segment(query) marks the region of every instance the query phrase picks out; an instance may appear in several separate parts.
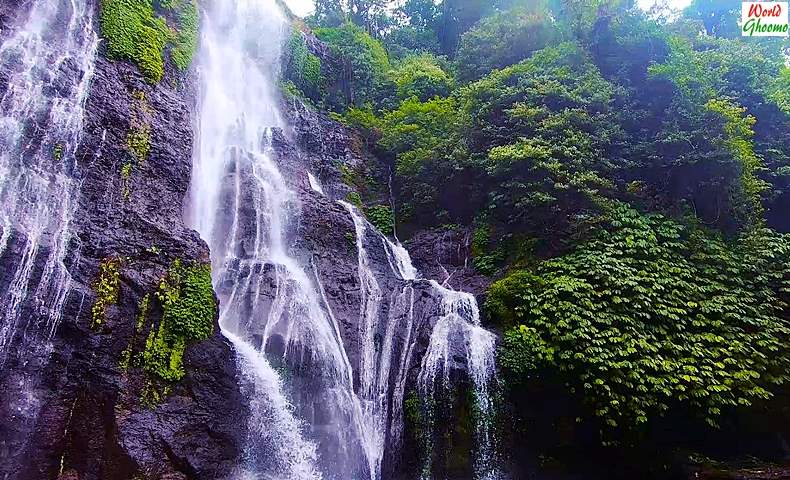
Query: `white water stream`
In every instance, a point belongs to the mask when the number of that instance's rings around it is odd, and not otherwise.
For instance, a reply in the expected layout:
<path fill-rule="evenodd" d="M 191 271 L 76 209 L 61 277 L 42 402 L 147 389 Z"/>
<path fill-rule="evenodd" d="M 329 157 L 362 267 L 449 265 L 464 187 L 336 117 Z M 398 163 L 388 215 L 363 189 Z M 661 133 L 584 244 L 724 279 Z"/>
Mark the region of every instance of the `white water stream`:
<path fill-rule="evenodd" d="M 214 284 L 220 301 L 220 326 L 236 348 L 244 389 L 252 407 L 245 457 L 238 471 L 239 478 L 311 480 L 319 478 L 380 480 L 386 448 L 397 448 L 402 434 L 403 399 L 417 336 L 414 282 L 420 281 L 405 249 L 377 233 L 353 206 L 343 203 L 354 222 L 361 298 L 357 336 L 359 363 L 352 366 L 341 333 L 315 265 L 302 261 L 292 246 L 300 211 L 297 193 L 289 185 L 270 149 L 275 129 L 286 127 L 278 109 L 276 86 L 281 46 L 289 29 L 274 0 L 219 0 L 212 2 L 203 18 L 200 60 L 201 91 L 198 133 L 188 217 L 211 248 Z M 468 365 L 478 397 L 488 399 L 486 388 L 494 373 L 494 336 L 481 328 L 474 296 L 453 291 L 432 283 L 442 311 L 421 369 L 418 388 L 425 395 L 433 395 L 433 379 L 448 374 L 449 341 L 465 341 Z M 386 253 L 391 271 L 384 274 L 398 279 L 403 285 L 397 292 L 384 292 L 365 247 L 372 237 Z M 315 194 L 324 194 L 319 181 L 308 172 L 309 183 Z M 477 435 L 484 453 L 490 444 L 485 427 Z M 406 331 L 403 345 L 394 343 L 398 333 Z"/>
<path fill-rule="evenodd" d="M 8 82 L 0 98 L 0 259 L 5 268 L 0 277 L 0 369 L 14 346 L 21 347 L 20 354 L 24 355 L 28 349 L 46 348 L 61 316 L 63 304 L 70 289 L 70 276 L 66 267 L 66 257 L 79 255 L 68 248 L 72 236 L 70 225 L 76 200 L 77 180 L 75 153 L 81 138 L 84 107 L 92 74 L 98 40 L 93 30 L 92 3 L 86 0 L 35 0 L 29 6 L 29 12 L 23 23 L 13 32 L 0 32 L 5 36 L 0 47 L 0 74 Z"/>

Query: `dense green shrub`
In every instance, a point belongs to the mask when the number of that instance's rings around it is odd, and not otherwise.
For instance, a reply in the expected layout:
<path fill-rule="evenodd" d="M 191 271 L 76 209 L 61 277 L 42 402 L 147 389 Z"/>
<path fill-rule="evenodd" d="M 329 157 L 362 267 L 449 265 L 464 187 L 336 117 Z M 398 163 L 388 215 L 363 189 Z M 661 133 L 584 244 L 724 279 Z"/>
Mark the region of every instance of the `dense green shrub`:
<path fill-rule="evenodd" d="M 479 79 L 494 70 L 518 63 L 526 58 L 532 53 L 545 47 L 559 42 L 560 32 L 554 21 L 543 12 L 535 12 L 520 8 L 496 14 L 486 18 L 462 36 L 456 58 L 460 80 L 465 82 Z"/>
<path fill-rule="evenodd" d="M 395 91 L 399 100 L 404 100 L 415 96 L 421 101 L 426 101 L 434 97 L 445 97 L 452 91 L 454 84 L 452 77 L 444 71 L 435 57 L 429 54 L 424 54 L 417 56 L 410 56 L 401 61 L 389 74 L 395 85 Z"/>
<path fill-rule="evenodd" d="M 207 339 L 213 332 L 217 306 L 211 281 L 210 266 L 206 264 L 183 265 L 180 260 L 176 260 L 161 280 L 155 295 L 162 308 L 162 317 L 157 328 L 152 327 L 147 338 L 143 356 L 143 363 L 146 373 L 156 379 L 166 381 L 179 381 L 184 375 L 182 360 L 185 349 L 189 344 Z"/>
<path fill-rule="evenodd" d="M 614 88 L 599 73 L 585 53 L 575 44 L 566 43 L 537 52 L 528 60 L 492 73 L 483 79 L 464 88 L 460 94 L 461 108 L 468 123 L 465 127 L 470 149 L 486 157 L 485 167 L 492 181 L 489 210 L 493 217 L 513 229 L 543 230 L 542 235 L 566 232 L 599 210 L 606 193 L 614 185 L 609 178 L 610 172 L 617 165 L 607 156 L 607 147 L 621 135 L 611 107 L 614 100 Z"/>
<path fill-rule="evenodd" d="M 388 205 L 377 205 L 366 209 L 365 210 L 365 215 L 372 225 L 378 230 L 385 235 L 392 235 L 394 231 L 394 218 L 392 208 Z"/>
<path fill-rule="evenodd" d="M 320 59 L 308 50 L 303 34 L 299 30 L 294 30 L 291 34 L 287 46 L 287 59 L 285 75 L 303 94 L 302 95 L 317 103 L 322 102 L 325 92 L 325 85 L 326 81 L 322 73 L 322 68 Z"/>
<path fill-rule="evenodd" d="M 548 374 L 563 379 L 571 390 L 580 393 L 595 415 L 611 426 L 632 427 L 648 421 L 652 416 L 673 413 L 673 409 L 690 407 L 713 425 L 725 408 L 744 406 L 772 397 L 772 390 L 789 379 L 790 356 L 788 312 L 790 265 L 782 261 L 790 252 L 790 238 L 760 229 L 729 242 L 703 230 L 685 227 L 659 215 L 643 215 L 623 205 L 613 208 L 610 227 L 566 255 L 544 262 L 532 272 L 517 271 L 490 287 L 486 308 L 503 326 L 518 324 L 506 334 L 499 361 L 513 382 Z"/>
<path fill-rule="evenodd" d="M 441 51 L 438 39 L 434 31 L 426 29 L 409 26 L 397 28 L 389 32 L 384 41 L 385 45 L 390 57 L 394 59 L 401 59 L 416 54 L 437 54 Z"/>
<path fill-rule="evenodd" d="M 151 0 L 101 0 L 100 22 L 102 35 L 107 41 L 107 52 L 110 58 L 128 60 L 136 64 L 145 78 L 152 83 L 156 83 L 162 78 L 164 70 L 163 52 L 166 44 L 170 39 L 171 33 L 163 19 L 155 14 Z"/>
<path fill-rule="evenodd" d="M 333 28 L 319 28 L 315 30 L 316 36 L 328 44 L 334 53 L 349 62 L 352 75 L 351 82 L 351 95 L 350 104 L 361 105 L 376 100 L 381 86 L 385 83 L 390 66 L 387 52 L 379 41 L 373 38 L 363 29 L 351 23 L 346 23 L 339 27 Z"/>

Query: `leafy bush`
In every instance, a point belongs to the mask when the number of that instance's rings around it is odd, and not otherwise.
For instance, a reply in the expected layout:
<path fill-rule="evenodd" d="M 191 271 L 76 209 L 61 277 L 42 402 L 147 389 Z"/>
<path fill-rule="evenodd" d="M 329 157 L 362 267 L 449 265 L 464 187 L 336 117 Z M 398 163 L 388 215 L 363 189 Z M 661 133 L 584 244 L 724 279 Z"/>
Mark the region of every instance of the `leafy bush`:
<path fill-rule="evenodd" d="M 452 90 L 454 85 L 453 78 L 442 69 L 435 57 L 429 54 L 424 54 L 417 56 L 410 56 L 399 62 L 395 69 L 390 72 L 390 76 L 395 83 L 397 98 L 403 100 L 416 96 L 421 102 L 436 97 L 446 97 Z"/>
<path fill-rule="evenodd" d="M 285 77 L 291 81 L 306 97 L 317 103 L 321 102 L 323 99 L 326 81 L 322 73 L 322 68 L 320 58 L 310 52 L 307 47 L 303 34 L 298 30 L 294 30 L 289 39 L 287 47 L 287 60 L 285 73 Z"/>
<path fill-rule="evenodd" d="M 559 42 L 560 32 L 546 12 L 534 12 L 523 9 L 515 9 L 499 13 L 486 18 L 462 36 L 456 58 L 460 80 L 466 82 L 479 79 L 494 70 L 515 64 L 529 57 L 530 54 L 545 47 Z"/>
<path fill-rule="evenodd" d="M 370 223 L 378 230 L 385 235 L 392 235 L 394 230 L 394 218 L 392 208 L 388 205 L 377 205 L 366 209 L 365 210 L 365 214 Z"/>
<path fill-rule="evenodd" d="M 520 324 L 507 332 L 500 356 L 501 365 L 513 381 L 524 381 L 536 375 L 554 375 L 565 380 L 569 388 L 581 393 L 596 416 L 612 427 L 633 427 L 678 408 L 691 407 L 712 425 L 725 408 L 744 406 L 772 397 L 772 390 L 789 379 L 790 361 L 788 310 L 790 265 L 775 260 L 790 254 L 790 238 L 760 229 L 731 243 L 703 230 L 684 227 L 659 215 L 643 215 L 623 205 L 613 208 L 610 228 L 565 256 L 544 262 L 534 272 L 518 271 L 491 286 L 486 306 L 491 315 L 505 325 Z"/>
<path fill-rule="evenodd" d="M 373 38 L 363 29 L 351 23 L 346 23 L 336 28 L 319 28 L 315 30 L 316 36 L 329 45 L 333 52 L 348 61 L 352 72 L 351 87 L 352 94 L 351 103 L 357 105 L 363 105 L 376 99 L 379 89 L 386 79 L 390 66 L 386 50 L 379 41 Z"/>

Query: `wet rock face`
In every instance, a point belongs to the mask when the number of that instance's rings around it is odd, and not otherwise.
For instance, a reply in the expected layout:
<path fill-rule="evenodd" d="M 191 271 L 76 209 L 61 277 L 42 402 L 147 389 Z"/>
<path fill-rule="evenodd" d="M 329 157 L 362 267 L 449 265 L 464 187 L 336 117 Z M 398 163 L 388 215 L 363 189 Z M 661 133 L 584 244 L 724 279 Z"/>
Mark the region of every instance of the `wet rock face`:
<path fill-rule="evenodd" d="M 156 291 L 159 281 L 176 258 L 186 263 L 208 261 L 208 248 L 195 232 L 185 227 L 182 213 L 190 179 L 192 142 L 192 86 L 182 79 L 166 78 L 156 87 L 146 83 L 132 65 L 107 61 L 100 53 L 86 107 L 82 142 L 76 156 L 80 186 L 70 249 L 75 252 L 68 267 L 73 280 L 61 320 L 53 336 L 51 352 L 28 359 L 14 359 L 0 377 L 3 401 L 0 405 L 0 437 L 4 438 L 0 476 L 22 479 L 57 478 L 122 479 L 144 474 L 150 478 L 225 478 L 240 458 L 248 412 L 238 386 L 235 358 L 228 342 L 222 337 L 217 326 L 211 339 L 187 347 L 183 361 L 186 375 L 156 407 L 143 406 L 142 399 L 147 380 L 139 362 L 147 331 L 134 333 L 143 296 Z M 91 328 L 94 287 L 101 261 L 110 258 L 120 261 L 120 288 L 117 304 L 109 306 L 101 328 Z M 135 157 L 129 143 L 129 131 L 142 125 L 149 131 L 150 150 L 144 158 Z M 121 356 L 133 341 L 132 360 L 128 369 L 122 368 Z M 161 308 L 153 301 L 147 317 L 155 323 L 161 315 Z M 35 415 L 21 416 L 18 411 L 21 401 Z M 127 175 L 124 165 L 132 165 Z"/>
<path fill-rule="evenodd" d="M 452 230 L 432 230 L 417 232 L 403 244 L 409 251 L 415 266 L 425 277 L 456 290 L 466 291 L 478 297 L 483 295 L 491 282 L 490 278 L 477 274 L 472 264 L 471 251 L 472 230 L 460 228 Z"/>
<path fill-rule="evenodd" d="M 347 208 L 339 203 L 352 189 L 344 183 L 340 170 L 342 164 L 351 169 L 376 162 L 344 127 L 323 114 L 292 102 L 283 108 L 290 122 L 291 131 L 276 133 L 273 137 L 274 156 L 297 194 L 299 206 L 298 223 L 290 227 L 291 249 L 302 265 L 312 268 L 319 292 L 338 324 L 346 353 L 354 371 L 355 390 L 360 391 L 362 357 L 365 346 L 362 340 L 365 316 L 363 297 L 371 292 L 364 292 L 360 276 L 360 262 L 355 225 Z M 369 225 L 362 240 L 368 265 L 379 290 L 373 333 L 377 373 L 381 372 L 383 358 L 389 358 L 387 408 L 387 437 L 382 470 L 383 478 L 413 478 L 422 467 L 419 458 L 424 455 L 415 442 L 414 432 L 404 429 L 404 399 L 418 390 L 418 377 L 431 340 L 431 333 L 442 315 L 442 300 L 429 280 L 446 281 L 448 271 L 451 278 L 445 285 L 474 292 L 483 291 L 485 282 L 464 265 L 468 247 L 462 232 L 455 235 L 430 232 L 416 236 L 408 246 L 416 267 L 420 270 L 419 280 L 404 280 L 398 271 L 393 254 L 380 234 Z M 465 345 L 460 338 L 448 346 L 448 375 L 452 384 L 464 391 L 463 383 L 468 378 Z M 440 472 L 446 471 L 440 466 L 470 445 L 448 444 L 441 455 L 432 461 Z M 319 178 L 324 194 L 313 191 L 308 180 L 308 171 Z M 454 431 L 452 412 L 447 409 L 448 438 L 459 438 Z"/>

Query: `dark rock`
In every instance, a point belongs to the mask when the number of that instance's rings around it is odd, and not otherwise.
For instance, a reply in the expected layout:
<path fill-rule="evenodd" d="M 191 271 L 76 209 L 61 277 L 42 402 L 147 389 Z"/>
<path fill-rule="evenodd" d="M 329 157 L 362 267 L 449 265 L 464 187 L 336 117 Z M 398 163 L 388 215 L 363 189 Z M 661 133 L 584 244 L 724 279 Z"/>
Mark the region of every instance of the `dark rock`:
<path fill-rule="evenodd" d="M 134 355 L 139 355 L 146 340 L 134 331 L 143 295 L 153 292 L 172 261 L 207 262 L 209 250 L 196 233 L 185 226 L 182 212 L 189 185 L 191 167 L 193 90 L 190 83 L 169 78 L 155 86 L 146 83 L 130 64 L 110 62 L 99 54 L 85 112 L 83 138 L 76 155 L 80 189 L 73 226 L 74 234 L 71 249 L 80 253 L 70 260 L 71 288 L 48 353 L 12 357 L 0 376 L 0 417 L 2 445 L 0 474 L 19 479 L 59 478 L 100 479 L 124 479 L 143 473 L 150 478 L 225 478 L 237 464 L 245 434 L 247 411 L 236 380 L 236 365 L 232 349 L 216 327 L 211 339 L 188 347 L 184 357 L 185 376 L 159 404 L 152 408 L 143 405 L 141 400 L 147 377 L 135 363 L 125 372 L 119 364 L 123 351 L 134 341 Z M 121 259 L 119 302 L 108 309 L 105 322 L 99 330 L 91 329 L 91 307 L 96 299 L 92 288 L 101 260 L 109 257 Z M 143 115 L 150 124 L 150 154 L 143 161 L 135 159 L 127 148 L 127 135 L 134 115 Z M 133 164 L 126 198 L 121 168 L 126 163 Z M 156 306 L 150 310 L 150 319 L 156 321 L 161 312 Z M 144 97 L 145 109 L 134 103 Z"/>

